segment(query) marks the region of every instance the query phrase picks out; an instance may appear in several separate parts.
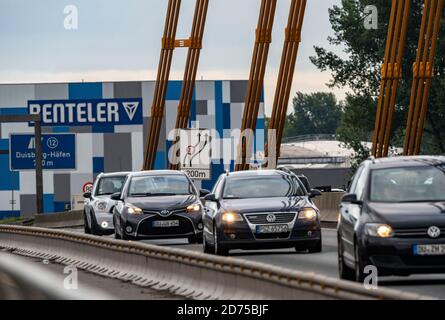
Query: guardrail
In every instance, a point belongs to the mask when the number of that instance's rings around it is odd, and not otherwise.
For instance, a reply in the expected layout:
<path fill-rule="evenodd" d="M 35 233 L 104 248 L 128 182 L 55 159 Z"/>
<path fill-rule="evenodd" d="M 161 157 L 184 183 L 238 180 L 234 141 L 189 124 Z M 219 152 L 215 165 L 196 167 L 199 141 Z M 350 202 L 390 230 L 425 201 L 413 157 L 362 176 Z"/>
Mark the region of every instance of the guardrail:
<path fill-rule="evenodd" d="M 92 289 L 88 289 L 84 287 L 74 291 L 68 291 L 63 286 L 63 278 L 59 277 L 39 266 L 32 264 L 21 258 L 4 253 L 0 253 L 0 300 L 79 300 L 83 299 L 90 300 L 97 300 L 112 299 L 112 297 L 101 292 Z"/>
<path fill-rule="evenodd" d="M 76 211 L 72 211 L 56 213 L 46 214 L 42 214 L 36 215 L 34 221 L 33 226 L 37 227 L 50 228 L 66 228 L 82 226 L 84 225 L 84 219 L 83 210 L 78 210 Z"/>
<path fill-rule="evenodd" d="M 47 259 L 63 264 L 76 266 L 81 269 L 107 277 L 120 279 L 144 287 L 167 291 L 173 294 L 193 299 L 257 300 L 266 299 L 410 299 L 431 299 L 423 296 L 382 288 L 375 290 L 367 290 L 360 285 L 310 273 L 301 272 L 232 258 L 220 257 L 173 248 L 163 247 L 133 242 L 127 242 L 64 231 L 36 228 L 12 226 L 0 226 L 0 247 L 9 249 L 19 254 Z"/>

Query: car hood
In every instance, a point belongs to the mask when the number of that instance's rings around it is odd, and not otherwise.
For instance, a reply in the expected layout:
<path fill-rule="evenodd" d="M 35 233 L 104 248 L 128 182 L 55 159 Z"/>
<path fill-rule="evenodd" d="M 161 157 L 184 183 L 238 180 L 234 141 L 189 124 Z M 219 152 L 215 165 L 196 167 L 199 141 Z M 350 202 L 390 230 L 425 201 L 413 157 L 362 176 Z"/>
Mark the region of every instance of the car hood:
<path fill-rule="evenodd" d="M 293 197 L 291 198 L 286 197 L 282 198 L 272 198 L 250 199 L 226 199 L 221 202 L 221 206 L 228 211 L 235 211 L 240 213 L 265 212 L 279 212 L 298 211 L 302 208 L 307 207 L 313 207 L 313 205 L 309 202 L 307 197 Z"/>
<path fill-rule="evenodd" d="M 394 228 L 416 228 L 429 227 L 433 225 L 440 226 L 445 226 L 445 202 L 432 202 L 428 203 L 371 203 L 367 205 L 369 207 L 375 222 L 384 222 L 389 224 Z"/>
<path fill-rule="evenodd" d="M 144 210 L 154 211 L 167 210 L 173 210 L 185 208 L 185 207 L 198 201 L 197 196 L 193 195 L 181 195 L 179 196 L 169 196 L 149 197 L 145 197 L 141 198 L 137 197 L 131 198 L 127 198 L 126 202 L 138 207 Z"/>

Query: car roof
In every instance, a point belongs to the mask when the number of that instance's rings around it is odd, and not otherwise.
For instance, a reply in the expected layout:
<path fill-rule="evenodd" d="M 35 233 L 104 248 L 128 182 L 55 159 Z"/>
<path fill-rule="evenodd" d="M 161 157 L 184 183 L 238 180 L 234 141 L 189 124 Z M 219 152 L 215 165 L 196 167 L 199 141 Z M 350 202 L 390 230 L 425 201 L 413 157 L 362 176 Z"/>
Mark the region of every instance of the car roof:
<path fill-rule="evenodd" d="M 102 177 L 119 177 L 126 176 L 130 174 L 130 172 L 115 172 L 111 173 L 103 173 L 99 176 Z"/>
<path fill-rule="evenodd" d="M 401 167 L 429 166 L 445 165 L 445 156 L 402 156 L 398 157 L 392 157 L 366 160 L 370 162 L 371 169 L 379 169 Z"/>
<path fill-rule="evenodd" d="M 150 171 L 144 171 L 134 172 L 130 174 L 130 177 L 138 177 L 151 176 L 155 176 L 164 175 L 162 176 L 169 175 L 186 175 L 184 172 L 175 170 L 154 170 Z"/>
<path fill-rule="evenodd" d="M 230 178 L 236 178 L 234 179 L 240 178 L 238 179 L 244 178 L 248 178 L 262 176 L 266 175 L 277 176 L 290 175 L 289 173 L 279 170 L 249 170 L 251 171 L 246 171 L 232 172 L 227 175 Z"/>

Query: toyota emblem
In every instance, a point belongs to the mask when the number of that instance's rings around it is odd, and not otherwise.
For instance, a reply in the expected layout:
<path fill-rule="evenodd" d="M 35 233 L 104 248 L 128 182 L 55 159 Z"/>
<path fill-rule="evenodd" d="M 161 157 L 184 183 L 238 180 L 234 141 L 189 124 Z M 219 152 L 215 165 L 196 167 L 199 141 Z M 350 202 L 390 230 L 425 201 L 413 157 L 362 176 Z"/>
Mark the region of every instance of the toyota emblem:
<path fill-rule="evenodd" d="M 170 215 L 170 211 L 168 210 L 163 210 L 160 212 L 161 216 L 167 217 L 166 216 Z"/>
<path fill-rule="evenodd" d="M 276 216 L 273 214 L 268 214 L 266 218 L 267 222 L 272 223 L 274 223 L 276 220 Z"/>
<path fill-rule="evenodd" d="M 441 233 L 441 231 L 438 227 L 434 226 L 433 226 L 428 229 L 428 234 L 431 238 L 435 239 L 440 237 Z"/>

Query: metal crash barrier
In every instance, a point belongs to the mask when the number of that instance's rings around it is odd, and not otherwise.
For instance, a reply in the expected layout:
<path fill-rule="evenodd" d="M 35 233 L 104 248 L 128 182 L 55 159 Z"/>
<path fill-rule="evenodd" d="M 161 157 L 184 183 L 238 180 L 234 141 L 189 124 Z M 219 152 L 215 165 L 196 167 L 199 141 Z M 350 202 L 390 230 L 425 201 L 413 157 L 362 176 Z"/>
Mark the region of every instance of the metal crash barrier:
<path fill-rule="evenodd" d="M 291 270 L 232 258 L 220 257 L 173 248 L 169 248 L 133 242 L 127 242 L 64 231 L 16 226 L 0 226 L 0 247 L 10 250 L 17 254 L 48 259 L 56 263 L 71 265 L 83 270 L 103 276 L 127 281 L 142 287 L 149 287 L 156 290 L 168 291 L 172 294 L 192 299 L 256 300 L 267 299 L 294 300 L 319 299 L 431 299 L 431 298 L 390 289 L 380 288 L 376 290 L 367 290 L 361 285 L 315 274 Z"/>

